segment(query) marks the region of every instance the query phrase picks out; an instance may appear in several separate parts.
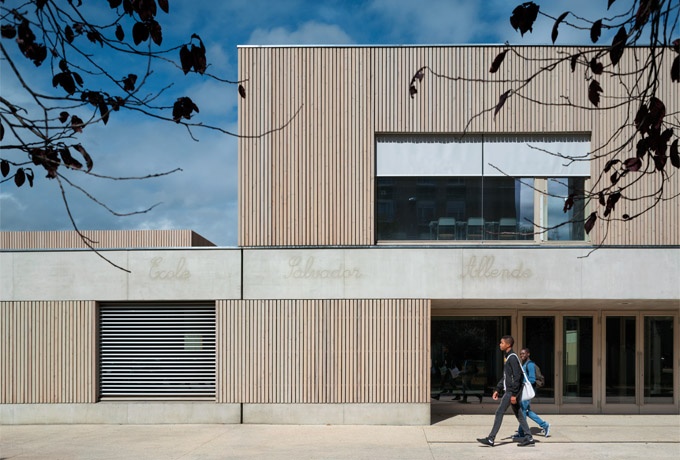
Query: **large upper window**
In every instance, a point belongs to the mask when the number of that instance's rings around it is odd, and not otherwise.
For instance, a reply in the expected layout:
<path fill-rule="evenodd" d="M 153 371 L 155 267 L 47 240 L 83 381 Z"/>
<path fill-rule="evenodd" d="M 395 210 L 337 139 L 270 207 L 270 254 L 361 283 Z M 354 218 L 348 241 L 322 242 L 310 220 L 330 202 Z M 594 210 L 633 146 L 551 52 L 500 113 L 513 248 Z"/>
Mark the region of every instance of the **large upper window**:
<path fill-rule="evenodd" d="M 488 136 L 380 136 L 377 143 L 377 240 L 384 240 L 583 240 L 584 201 L 579 199 L 568 213 L 563 212 L 565 198 L 572 194 L 582 194 L 589 171 L 588 153 L 590 148 L 588 137 L 584 135 Z M 584 161 L 568 162 L 564 157 L 579 158 Z"/>

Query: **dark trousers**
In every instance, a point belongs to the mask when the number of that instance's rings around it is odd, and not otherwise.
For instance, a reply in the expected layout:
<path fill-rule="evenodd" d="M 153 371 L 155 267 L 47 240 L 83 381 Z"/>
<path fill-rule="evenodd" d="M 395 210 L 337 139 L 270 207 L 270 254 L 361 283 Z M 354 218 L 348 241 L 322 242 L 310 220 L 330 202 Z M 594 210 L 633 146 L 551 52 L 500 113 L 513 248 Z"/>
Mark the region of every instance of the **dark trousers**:
<path fill-rule="evenodd" d="M 500 429 L 504 415 L 508 407 L 511 406 L 514 414 L 526 436 L 531 437 L 531 432 L 528 425 L 523 411 L 521 408 L 521 403 L 518 395 L 517 404 L 511 404 L 511 394 L 507 391 L 501 399 L 495 414 L 495 418 L 493 427 L 489 435 L 489 438 L 494 439 Z"/>

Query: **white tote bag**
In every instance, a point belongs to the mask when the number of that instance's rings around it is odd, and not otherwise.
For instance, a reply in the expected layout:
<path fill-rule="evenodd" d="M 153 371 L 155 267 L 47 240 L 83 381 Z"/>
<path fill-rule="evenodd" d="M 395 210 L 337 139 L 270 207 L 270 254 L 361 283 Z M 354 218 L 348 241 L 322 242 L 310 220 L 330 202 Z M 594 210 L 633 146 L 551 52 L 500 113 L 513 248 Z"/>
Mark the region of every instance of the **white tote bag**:
<path fill-rule="evenodd" d="M 527 401 L 533 399 L 535 396 L 535 391 L 525 372 L 520 359 L 515 353 L 511 353 L 516 357 L 520 363 L 520 367 L 522 370 L 524 377 L 523 386 L 521 396 L 521 401 Z"/>

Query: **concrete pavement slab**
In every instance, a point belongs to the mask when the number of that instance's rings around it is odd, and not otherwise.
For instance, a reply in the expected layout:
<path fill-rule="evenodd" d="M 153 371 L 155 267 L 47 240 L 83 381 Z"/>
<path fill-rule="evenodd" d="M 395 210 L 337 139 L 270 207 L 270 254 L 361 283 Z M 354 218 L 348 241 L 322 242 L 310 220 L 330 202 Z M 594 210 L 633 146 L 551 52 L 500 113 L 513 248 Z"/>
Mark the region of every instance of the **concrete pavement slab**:
<path fill-rule="evenodd" d="M 584 415 L 550 415 L 548 419 L 554 426 L 554 435 L 548 438 L 536 435 L 536 447 L 520 448 L 508 438 L 516 428 L 515 418 L 507 414 L 497 440 L 499 444 L 492 448 L 480 445 L 475 439 L 487 435 L 493 421 L 493 415 L 459 415 L 428 426 L 292 425 L 0 425 L 0 459 L 27 460 L 50 459 L 125 460 L 132 459 L 175 459 L 180 460 L 245 459 L 289 460 L 308 459 L 357 460 L 365 459 L 432 460 L 479 458 L 497 459 L 506 456 L 516 459 L 631 459 L 647 458 L 680 459 L 680 415 L 628 416 Z"/>

